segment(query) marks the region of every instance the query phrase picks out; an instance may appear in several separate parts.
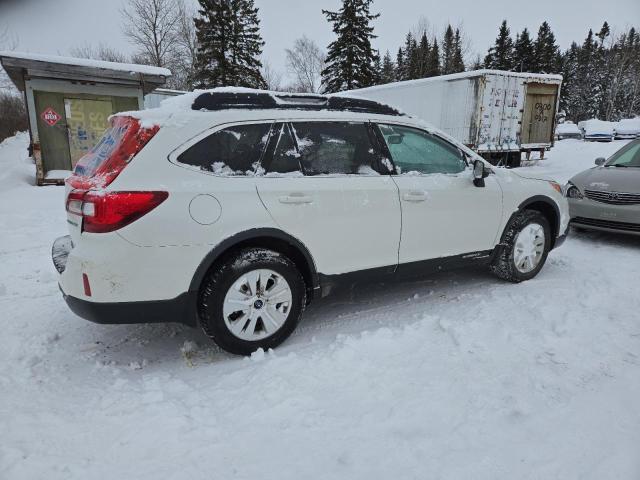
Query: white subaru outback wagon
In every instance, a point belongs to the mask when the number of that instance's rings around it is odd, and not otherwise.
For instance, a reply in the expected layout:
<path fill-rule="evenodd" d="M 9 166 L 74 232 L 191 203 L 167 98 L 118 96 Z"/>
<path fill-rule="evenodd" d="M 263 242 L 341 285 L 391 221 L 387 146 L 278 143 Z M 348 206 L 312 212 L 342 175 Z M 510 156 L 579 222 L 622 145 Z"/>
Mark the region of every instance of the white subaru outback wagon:
<path fill-rule="evenodd" d="M 114 115 L 106 135 L 77 165 L 65 188 L 70 235 L 56 239 L 52 251 L 62 293 L 72 311 L 90 321 L 113 324 L 159 322 L 178 322 L 199 327 L 222 348 L 237 355 L 277 346 L 293 332 L 308 302 L 342 285 L 374 280 L 388 281 L 471 264 L 486 264 L 498 277 L 515 283 L 533 278 L 541 269 L 549 252 L 564 240 L 569 218 L 567 204 L 557 183 L 525 178 L 511 170 L 495 169 L 463 145 L 418 120 L 376 102 L 341 96 L 306 96 L 247 90 L 218 89 L 187 94 L 167 101 L 158 109 Z"/>

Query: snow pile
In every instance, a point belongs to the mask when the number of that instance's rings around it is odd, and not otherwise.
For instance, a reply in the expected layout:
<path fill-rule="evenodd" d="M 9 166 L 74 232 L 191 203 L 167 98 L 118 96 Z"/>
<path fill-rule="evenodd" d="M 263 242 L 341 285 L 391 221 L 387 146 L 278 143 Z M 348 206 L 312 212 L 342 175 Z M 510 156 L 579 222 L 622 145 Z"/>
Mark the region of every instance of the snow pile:
<path fill-rule="evenodd" d="M 640 136 L 640 117 L 636 118 L 630 119 L 623 119 L 618 122 L 616 122 L 615 127 L 616 135 L 633 136 Z"/>
<path fill-rule="evenodd" d="M 601 157 L 607 158 L 628 143 L 628 141 L 616 141 L 609 143 L 587 142 L 575 139 L 568 139 L 556 143 L 554 148 L 547 152 L 543 160 L 538 160 L 532 165 L 513 170 L 515 173 L 531 177 L 557 181 L 564 184 L 577 173 L 595 166 L 595 159 Z"/>
<path fill-rule="evenodd" d="M 4 190 L 35 184 L 35 165 L 32 159 L 28 157 L 28 150 L 29 134 L 26 132 L 22 132 L 14 136 L 6 139 L 0 143 L 0 189 Z"/>
<path fill-rule="evenodd" d="M 66 231 L 62 187 L 31 187 L 24 178 L 35 170 L 25 158 L 28 138 L 23 134 L 0 145 L 0 433 L 0 479 L 168 478 L 181 479 L 431 478 L 496 480 L 529 479 L 640 479 L 640 345 L 640 296 L 632 294 L 640 274 L 639 249 L 635 239 L 597 234 L 575 235 L 549 257 L 547 266 L 535 280 L 516 285 L 501 282 L 482 269 L 436 275 L 427 280 L 349 289 L 311 304 L 295 336 L 275 351 L 258 351 L 249 358 L 232 357 L 216 349 L 199 331 L 175 325 L 96 325 L 77 318 L 62 301 L 50 256 L 51 241 Z M 625 143 L 595 144 L 566 140 L 551 151 L 549 158 L 525 170 L 565 179 L 592 164 L 593 158 L 610 154 Z"/>

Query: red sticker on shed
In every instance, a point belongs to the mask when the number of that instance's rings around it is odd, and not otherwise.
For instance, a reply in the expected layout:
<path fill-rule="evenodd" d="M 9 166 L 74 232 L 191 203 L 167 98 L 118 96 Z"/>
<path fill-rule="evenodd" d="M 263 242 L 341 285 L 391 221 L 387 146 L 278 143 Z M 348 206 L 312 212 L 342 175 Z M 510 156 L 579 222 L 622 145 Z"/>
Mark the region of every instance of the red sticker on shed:
<path fill-rule="evenodd" d="M 42 112 L 41 116 L 42 120 L 50 126 L 54 126 L 62 117 L 50 107 L 48 107 Z"/>

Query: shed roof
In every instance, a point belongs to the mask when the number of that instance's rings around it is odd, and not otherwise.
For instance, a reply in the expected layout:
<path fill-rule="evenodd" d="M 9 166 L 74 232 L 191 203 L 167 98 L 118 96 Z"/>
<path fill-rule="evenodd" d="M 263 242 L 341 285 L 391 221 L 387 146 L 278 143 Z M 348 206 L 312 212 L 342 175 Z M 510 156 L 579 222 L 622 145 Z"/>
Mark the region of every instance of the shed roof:
<path fill-rule="evenodd" d="M 0 62 L 13 82 L 19 90 L 23 91 L 25 76 L 34 77 L 122 84 L 129 85 L 141 85 L 145 93 L 165 84 L 167 77 L 172 76 L 171 71 L 165 68 L 143 65 L 102 61 L 98 60 L 29 53 L 5 51 L 0 51 Z"/>

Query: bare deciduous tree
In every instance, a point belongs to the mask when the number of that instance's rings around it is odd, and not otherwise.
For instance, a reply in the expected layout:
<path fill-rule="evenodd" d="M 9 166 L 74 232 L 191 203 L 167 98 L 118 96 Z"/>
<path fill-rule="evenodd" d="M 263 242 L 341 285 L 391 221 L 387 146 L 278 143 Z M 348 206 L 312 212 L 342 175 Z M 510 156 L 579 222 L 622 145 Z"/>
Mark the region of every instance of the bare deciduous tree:
<path fill-rule="evenodd" d="M 282 74 L 278 71 L 274 69 L 268 61 L 264 60 L 263 65 L 261 71 L 262 76 L 267 86 L 267 89 L 273 91 L 280 91 L 283 89 L 282 84 Z"/>
<path fill-rule="evenodd" d="M 138 49 L 138 57 L 146 59 L 148 64 L 160 67 L 170 67 L 176 57 L 177 41 L 181 13 L 181 9 L 178 0 L 128 0 L 127 5 L 120 11 L 124 21 L 123 32 Z"/>
<path fill-rule="evenodd" d="M 326 56 L 314 41 L 305 36 L 296 39 L 292 49 L 286 49 L 287 63 L 287 67 L 296 79 L 292 89 L 299 92 L 319 93 L 321 89 L 321 73 L 324 67 L 325 60 Z"/>
<path fill-rule="evenodd" d="M 4 91 L 0 93 L 0 112 L 3 112 L 0 116 L 0 143 L 6 138 L 12 136 L 21 131 L 26 131 L 28 127 L 26 111 L 23 99 L 18 95 L 12 92 Z"/>
<path fill-rule="evenodd" d="M 18 44 L 17 37 L 11 34 L 7 26 L 4 28 L 0 28 L 0 51 L 4 50 L 8 51 L 13 50 L 17 47 Z M 13 90 L 14 88 L 13 84 L 5 73 L 4 69 L 0 68 L 0 90 Z"/>
<path fill-rule="evenodd" d="M 123 22 L 123 31 L 133 45 L 138 48 L 132 58 L 133 62 L 168 68 L 172 71 L 173 75 L 167 82 L 167 86 L 171 88 L 191 90 L 193 86 L 195 61 L 197 49 L 197 40 L 194 22 L 195 10 L 187 5 L 184 0 L 127 0 L 127 4 L 121 11 Z"/>
<path fill-rule="evenodd" d="M 179 88 L 191 90 L 194 84 L 196 56 L 198 46 L 194 18 L 197 13 L 195 9 L 187 6 L 184 1 L 180 0 L 178 4 L 179 16 L 176 32 L 176 50 L 177 54 L 174 62 L 179 68 L 174 70 L 174 85 Z"/>
<path fill-rule="evenodd" d="M 70 49 L 70 54 L 74 57 L 108 61 L 113 62 L 126 63 L 130 60 L 126 55 L 102 43 L 100 43 L 97 47 L 87 43 L 88 44 Z"/>

